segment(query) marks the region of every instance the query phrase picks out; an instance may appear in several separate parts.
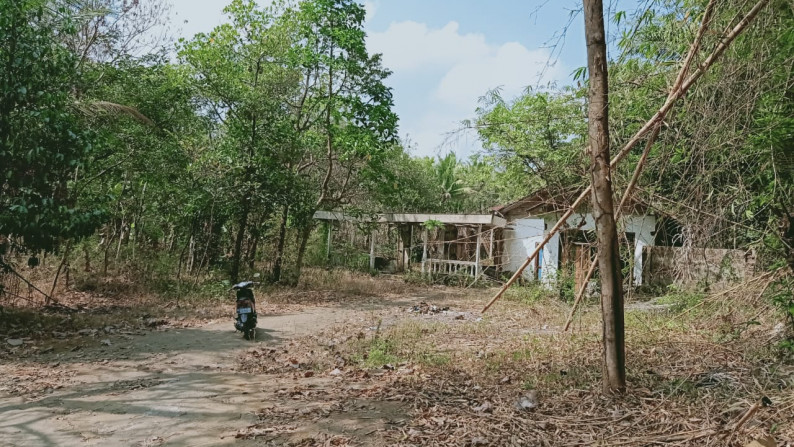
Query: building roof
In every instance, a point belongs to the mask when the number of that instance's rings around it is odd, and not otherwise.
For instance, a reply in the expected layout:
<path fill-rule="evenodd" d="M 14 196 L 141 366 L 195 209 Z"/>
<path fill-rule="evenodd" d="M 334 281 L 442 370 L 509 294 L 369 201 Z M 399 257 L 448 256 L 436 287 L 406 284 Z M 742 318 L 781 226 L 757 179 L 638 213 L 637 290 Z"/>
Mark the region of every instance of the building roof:
<path fill-rule="evenodd" d="M 543 188 L 519 199 L 511 203 L 490 208 L 492 211 L 503 216 L 511 214 L 534 215 L 566 211 L 576 200 L 583 190 L 576 188 L 577 189 L 559 190 L 553 191 L 549 188 Z M 643 202 L 637 199 L 636 195 L 631 197 L 628 204 L 629 210 L 636 213 L 646 213 L 649 207 Z"/>
<path fill-rule="evenodd" d="M 446 214 L 424 213 L 385 213 L 366 216 L 355 216 L 347 214 L 341 211 L 317 211 L 314 215 L 314 219 L 321 220 L 340 221 L 363 222 L 392 223 L 423 223 L 429 221 L 438 221 L 445 224 L 456 225 L 480 225 L 498 227 L 506 226 L 506 220 L 502 217 L 492 214 Z"/>

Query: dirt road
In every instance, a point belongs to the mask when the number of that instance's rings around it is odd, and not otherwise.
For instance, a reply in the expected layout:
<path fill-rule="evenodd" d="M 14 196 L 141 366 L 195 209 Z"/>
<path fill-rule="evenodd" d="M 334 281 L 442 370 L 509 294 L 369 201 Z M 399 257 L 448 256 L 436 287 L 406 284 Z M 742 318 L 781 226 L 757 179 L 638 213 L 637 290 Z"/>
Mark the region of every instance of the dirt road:
<path fill-rule="evenodd" d="M 8 374 L 14 368 L 51 368 L 50 372 L 68 378 L 64 386 L 42 396 L 11 396 L 0 391 L 0 443 L 4 446 L 134 446 L 177 445 L 192 446 L 237 444 L 253 445 L 254 441 L 236 440 L 234 436 L 237 430 L 256 421 L 255 412 L 265 404 L 264 399 L 281 385 L 273 376 L 252 376 L 234 370 L 236 357 L 252 344 L 233 331 L 231 319 L 209 323 L 200 327 L 151 332 L 144 335 L 112 338 L 99 348 L 88 348 L 75 352 L 99 351 L 100 357 L 81 354 L 46 357 L 38 363 L 20 362 L 0 366 L 0 374 Z M 312 333 L 348 318 L 353 311 L 341 308 L 315 308 L 298 313 L 260 317 L 256 343 L 278 346 L 293 337 Z"/>

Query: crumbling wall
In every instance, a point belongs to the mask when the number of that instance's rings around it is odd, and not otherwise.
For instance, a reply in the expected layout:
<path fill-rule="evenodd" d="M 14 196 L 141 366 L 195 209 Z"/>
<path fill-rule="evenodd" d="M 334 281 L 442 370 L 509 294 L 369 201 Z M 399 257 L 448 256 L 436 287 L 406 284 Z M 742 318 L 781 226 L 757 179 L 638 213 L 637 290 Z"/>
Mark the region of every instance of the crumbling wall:
<path fill-rule="evenodd" d="M 647 246 L 643 248 L 643 283 L 654 286 L 667 286 L 671 284 L 686 287 L 697 287 L 709 290 L 719 290 L 727 287 L 731 284 L 749 279 L 754 275 L 756 258 L 754 251 L 687 247 Z"/>

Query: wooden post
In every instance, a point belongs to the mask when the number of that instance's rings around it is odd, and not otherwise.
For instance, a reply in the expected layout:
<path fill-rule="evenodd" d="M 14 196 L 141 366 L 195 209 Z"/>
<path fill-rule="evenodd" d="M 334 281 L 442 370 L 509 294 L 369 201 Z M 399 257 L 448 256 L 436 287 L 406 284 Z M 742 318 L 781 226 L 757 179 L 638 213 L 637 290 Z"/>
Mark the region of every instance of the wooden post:
<path fill-rule="evenodd" d="M 423 274 L 426 272 L 426 267 L 428 247 L 428 231 L 425 227 L 423 234 L 423 249 L 422 266 L 421 270 Z"/>
<path fill-rule="evenodd" d="M 479 277 L 480 271 L 480 249 L 481 241 L 482 227 L 481 223 L 478 227 L 477 234 L 475 252 L 475 281 Z"/>
<path fill-rule="evenodd" d="M 490 238 L 489 249 L 488 256 L 489 254 L 489 259 L 493 259 L 494 238 L 494 232 L 495 228 L 491 228 L 490 233 Z"/>
<path fill-rule="evenodd" d="M 371 271 L 375 269 L 375 242 L 376 232 L 377 231 L 373 230 L 370 235 L 370 254 L 369 267 Z"/>

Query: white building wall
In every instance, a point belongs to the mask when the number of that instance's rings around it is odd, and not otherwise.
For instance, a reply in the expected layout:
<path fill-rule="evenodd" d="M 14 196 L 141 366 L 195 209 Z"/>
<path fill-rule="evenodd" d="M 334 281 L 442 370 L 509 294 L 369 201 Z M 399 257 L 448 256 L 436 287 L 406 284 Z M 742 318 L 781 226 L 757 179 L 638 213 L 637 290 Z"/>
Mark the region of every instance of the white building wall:
<path fill-rule="evenodd" d="M 557 278 L 560 255 L 560 237 L 559 233 L 555 233 L 551 238 L 547 244 L 543 247 L 543 261 L 541 275 L 541 282 L 548 285 L 553 285 Z M 547 228 L 551 228 L 557 221 L 551 222 Z"/>
<path fill-rule="evenodd" d="M 515 220 L 508 225 L 513 228 L 504 232 L 506 241 L 505 246 L 506 261 L 503 269 L 514 272 L 518 270 L 523 263 L 534 250 L 537 245 L 541 242 L 544 236 L 545 228 L 544 220 L 537 218 L 525 218 Z M 522 273 L 525 278 L 530 279 L 534 277 L 534 272 L 532 268 L 528 268 Z"/>
<path fill-rule="evenodd" d="M 634 285 L 641 285 L 643 268 L 642 259 L 642 247 L 648 245 L 654 245 L 656 224 L 655 216 L 649 215 L 644 216 L 630 215 L 623 219 L 625 226 L 625 231 L 634 233 L 635 237 L 634 268 L 633 266 Z"/>
<path fill-rule="evenodd" d="M 504 268 L 509 271 L 516 271 L 540 243 L 547 231 L 555 225 L 559 216 L 550 215 L 543 218 L 521 218 L 509 223 L 513 229 L 505 231 L 506 242 L 505 247 L 506 262 Z M 635 246 L 633 275 L 635 285 L 640 285 L 642 281 L 642 247 L 646 245 L 653 245 L 656 220 L 654 216 L 649 215 L 645 216 L 633 215 L 623 218 L 621 223 L 625 232 L 635 233 Z M 550 283 L 556 280 L 560 257 L 560 237 L 557 232 L 543 248 L 541 279 L 543 283 Z M 595 230 L 594 220 L 591 214 L 573 214 L 567 221 L 569 228 L 577 228 L 583 231 Z M 522 275 L 528 279 L 534 278 L 534 272 L 532 268 L 527 268 Z"/>

